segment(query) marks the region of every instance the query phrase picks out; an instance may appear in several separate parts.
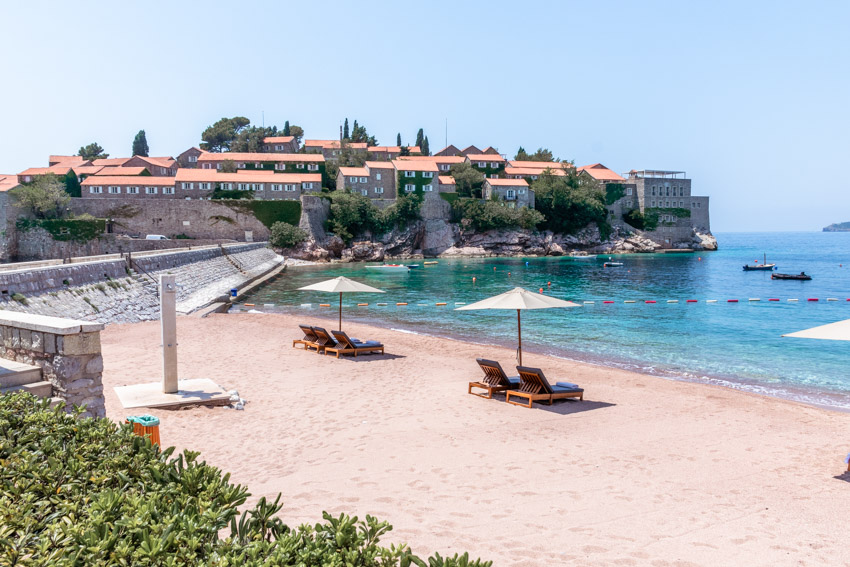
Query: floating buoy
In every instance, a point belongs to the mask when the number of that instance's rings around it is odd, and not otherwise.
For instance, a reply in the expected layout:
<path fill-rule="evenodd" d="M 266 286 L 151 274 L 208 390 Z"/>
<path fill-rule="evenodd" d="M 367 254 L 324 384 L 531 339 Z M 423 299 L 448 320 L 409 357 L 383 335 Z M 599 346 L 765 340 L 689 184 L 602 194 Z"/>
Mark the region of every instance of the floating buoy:
<path fill-rule="evenodd" d="M 397 302 L 396 305 L 399 306 L 406 306 L 409 304 L 405 302 Z"/>
<path fill-rule="evenodd" d="M 476 277 L 473 276 L 472 279 L 473 283 L 477 282 L 476 281 Z"/>
<path fill-rule="evenodd" d="M 689 299 L 685 302 L 688 303 L 696 303 L 699 301 L 695 299 Z"/>
<path fill-rule="evenodd" d="M 636 300 L 625 300 L 624 303 L 636 303 Z"/>
<path fill-rule="evenodd" d="M 439 302 L 434 305 L 438 306 L 444 306 L 447 304 L 444 302 Z"/>
<path fill-rule="evenodd" d="M 551 287 L 551 281 L 550 281 L 548 282 L 547 283 L 547 287 Z"/>
<path fill-rule="evenodd" d="M 712 300 L 706 300 L 706 303 L 716 303 L 719 301 L 715 299 Z"/>
<path fill-rule="evenodd" d="M 525 265 L 528 266 L 529 264 L 528 260 L 527 262 L 526 260 Z"/>
<path fill-rule="evenodd" d="M 808 298 L 807 301 L 812 302 L 816 302 L 820 300 L 817 298 Z"/>
<path fill-rule="evenodd" d="M 593 301 L 583 301 L 584 304 L 595 304 L 595 302 Z"/>
<path fill-rule="evenodd" d="M 615 302 L 610 300 L 606 300 L 602 302 L 604 303 L 602 304 L 612 304 Z"/>
<path fill-rule="evenodd" d="M 838 299 L 836 298 L 827 298 L 826 301 L 838 301 Z"/>
<path fill-rule="evenodd" d="M 790 298 L 786 300 L 789 302 L 798 302 L 799 300 L 795 298 Z"/>
<path fill-rule="evenodd" d="M 759 298 L 749 298 L 749 300 L 747 301 L 754 302 L 759 302 L 762 300 Z"/>
<path fill-rule="evenodd" d="M 698 261 L 701 261 L 701 257 L 698 257 Z"/>
<path fill-rule="evenodd" d="M 508 276 L 510 277 L 511 276 L 511 272 L 508 272 Z"/>
<path fill-rule="evenodd" d="M 728 298 L 727 303 L 738 303 L 739 300 L 737 299 L 729 299 Z"/>
<path fill-rule="evenodd" d="M 493 269 L 495 271 L 498 269 L 494 266 Z"/>
<path fill-rule="evenodd" d="M 358 303 L 357 306 L 367 306 L 370 304 L 366 303 Z"/>
<path fill-rule="evenodd" d="M 378 303 L 375 305 L 380 306 L 385 306 L 388 304 L 386 303 Z"/>
<path fill-rule="evenodd" d="M 648 304 L 655 304 L 656 302 L 656 300 L 646 300 L 645 303 Z"/>
<path fill-rule="evenodd" d="M 245 303 L 244 306 L 249 307 L 253 307 L 256 305 L 254 304 Z"/>
<path fill-rule="evenodd" d="M 668 305 L 669 304 L 674 303 L 678 303 L 678 300 L 667 300 Z"/>
<path fill-rule="evenodd" d="M 769 298 L 768 301 L 772 302 L 776 302 L 781 301 L 777 298 Z"/>
<path fill-rule="evenodd" d="M 304 307 L 310 307 L 313 305 L 309 303 L 305 303 L 307 304 L 302 304 L 299 306 Z"/>
<path fill-rule="evenodd" d="M 543 292 L 543 288 L 541 288 L 543 287 L 539 288 L 539 293 L 542 294 Z"/>

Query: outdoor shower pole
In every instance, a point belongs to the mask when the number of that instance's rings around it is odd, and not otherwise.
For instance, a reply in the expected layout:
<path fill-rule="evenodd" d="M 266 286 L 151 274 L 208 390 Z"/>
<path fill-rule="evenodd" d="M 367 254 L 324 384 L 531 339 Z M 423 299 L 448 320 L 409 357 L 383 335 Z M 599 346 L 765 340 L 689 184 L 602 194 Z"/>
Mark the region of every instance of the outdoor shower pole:
<path fill-rule="evenodd" d="M 339 331 L 342 331 L 341 326 L 341 321 L 342 313 L 341 309 L 342 305 L 342 292 L 340 292 L 339 295 Z"/>
<path fill-rule="evenodd" d="M 518 331 L 519 347 L 518 351 L 519 357 L 519 366 L 522 366 L 522 353 L 521 330 L 521 320 L 520 316 L 521 310 L 517 308 L 517 317 Z"/>
<path fill-rule="evenodd" d="M 160 275 L 160 292 L 161 312 L 160 310 L 163 355 L 163 393 L 178 393 L 176 322 L 176 275 Z"/>

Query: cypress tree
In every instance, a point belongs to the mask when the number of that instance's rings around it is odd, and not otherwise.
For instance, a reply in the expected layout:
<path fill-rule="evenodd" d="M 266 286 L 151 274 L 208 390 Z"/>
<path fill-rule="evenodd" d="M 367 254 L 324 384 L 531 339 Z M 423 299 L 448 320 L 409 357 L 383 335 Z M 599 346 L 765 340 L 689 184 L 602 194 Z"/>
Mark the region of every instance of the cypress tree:
<path fill-rule="evenodd" d="M 346 118 L 344 123 L 343 136 L 344 139 L 349 139 L 350 135 L 348 119 Z M 356 127 L 356 122 L 355 120 L 355 129 Z"/>
<path fill-rule="evenodd" d="M 400 133 L 398 133 L 397 136 L 396 145 L 399 147 L 401 147 L 402 143 Z"/>
<path fill-rule="evenodd" d="M 427 156 L 431 156 L 430 151 L 428 138 L 429 137 L 425 136 L 421 146 L 420 148 L 421 150 L 421 154 Z"/>
<path fill-rule="evenodd" d="M 144 130 L 140 130 L 135 137 L 132 146 L 132 155 L 139 156 L 148 157 L 149 153 L 149 148 L 148 144 L 146 140 L 146 135 Z"/>
<path fill-rule="evenodd" d="M 288 119 L 285 123 L 283 131 L 283 135 L 285 136 L 289 136 L 291 135 L 290 130 L 290 125 Z"/>
<path fill-rule="evenodd" d="M 415 146 L 419 146 L 421 148 L 422 145 L 424 140 L 424 132 L 422 128 L 420 128 L 417 133 L 416 137 Z"/>

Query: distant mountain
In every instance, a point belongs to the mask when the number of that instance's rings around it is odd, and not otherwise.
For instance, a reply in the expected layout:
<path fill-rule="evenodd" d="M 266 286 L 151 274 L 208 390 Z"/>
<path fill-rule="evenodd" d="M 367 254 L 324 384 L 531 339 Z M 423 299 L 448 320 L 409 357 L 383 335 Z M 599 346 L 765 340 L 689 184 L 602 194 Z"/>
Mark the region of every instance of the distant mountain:
<path fill-rule="evenodd" d="M 823 232 L 850 232 L 850 220 L 849 222 L 835 223 L 823 228 Z"/>

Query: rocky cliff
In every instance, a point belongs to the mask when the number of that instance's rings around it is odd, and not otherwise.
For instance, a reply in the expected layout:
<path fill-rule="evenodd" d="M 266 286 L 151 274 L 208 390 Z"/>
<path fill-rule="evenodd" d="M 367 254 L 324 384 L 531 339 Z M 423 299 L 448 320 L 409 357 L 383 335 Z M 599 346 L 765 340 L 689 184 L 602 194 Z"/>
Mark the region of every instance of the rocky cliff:
<path fill-rule="evenodd" d="M 461 256 L 562 256 L 578 251 L 593 253 L 637 253 L 658 251 L 661 246 L 638 232 L 616 227 L 604 241 L 596 225 L 591 225 L 574 235 L 555 234 L 551 232 L 516 229 L 493 230 L 477 232 L 450 222 L 450 205 L 437 195 L 428 195 L 422 205 L 420 220 L 382 235 L 365 234 L 348 246 L 338 237 L 326 234 L 323 228 L 329 210 L 318 197 L 309 197 L 317 202 L 302 202 L 302 216 L 301 225 L 309 234 L 308 240 L 294 249 L 287 251 L 287 256 L 310 261 L 383 261 L 389 258 L 448 257 Z M 718 247 L 713 235 L 694 232 L 691 242 L 679 243 L 678 247 L 702 250 L 714 250 Z"/>
<path fill-rule="evenodd" d="M 840 223 L 835 223 L 823 228 L 823 232 L 850 232 L 850 222 L 844 222 Z"/>

